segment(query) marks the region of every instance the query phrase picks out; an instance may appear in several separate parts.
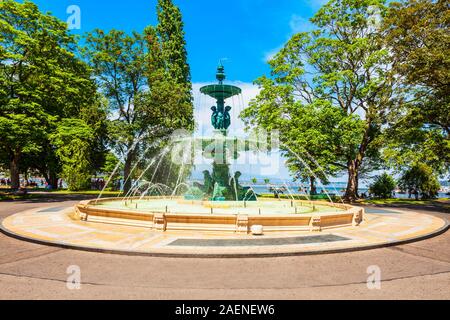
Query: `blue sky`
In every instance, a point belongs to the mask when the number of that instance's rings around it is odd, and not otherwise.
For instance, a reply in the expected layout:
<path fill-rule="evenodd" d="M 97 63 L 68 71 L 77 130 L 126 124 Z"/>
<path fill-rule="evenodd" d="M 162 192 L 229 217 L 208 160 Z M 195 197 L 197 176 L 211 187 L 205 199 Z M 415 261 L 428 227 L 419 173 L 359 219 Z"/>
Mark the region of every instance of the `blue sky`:
<path fill-rule="evenodd" d="M 238 0 L 219 1 L 194 0 L 174 0 L 183 13 L 190 65 L 194 82 L 212 81 L 219 58 L 228 58 L 225 63 L 229 79 L 245 82 L 251 82 L 269 70 L 264 59 L 281 47 L 294 32 L 308 28 L 308 20 L 320 6 L 323 0 Z M 108 30 L 113 28 L 129 31 L 133 30 L 142 31 L 146 25 L 156 24 L 156 0 L 130 0 L 126 1 L 108 0 L 34 0 L 42 11 L 49 11 L 54 15 L 63 20 L 67 20 L 69 15 L 65 12 L 70 5 L 77 5 L 81 10 L 81 30 L 75 32 L 80 34 L 97 28 Z"/>

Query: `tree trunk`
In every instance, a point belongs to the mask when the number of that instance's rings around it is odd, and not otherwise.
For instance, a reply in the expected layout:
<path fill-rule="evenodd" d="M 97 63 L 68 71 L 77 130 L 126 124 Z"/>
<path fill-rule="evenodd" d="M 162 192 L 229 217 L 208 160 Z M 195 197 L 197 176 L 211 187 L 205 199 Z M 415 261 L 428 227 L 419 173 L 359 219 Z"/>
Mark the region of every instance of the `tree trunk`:
<path fill-rule="evenodd" d="M 359 171 L 357 171 L 355 179 L 356 184 L 356 188 L 355 192 L 356 198 L 360 198 L 359 193 Z"/>
<path fill-rule="evenodd" d="M 18 190 L 20 186 L 20 177 L 19 166 L 20 154 L 19 152 L 15 152 L 11 159 L 10 164 L 11 187 L 12 190 Z"/>
<path fill-rule="evenodd" d="M 345 201 L 350 202 L 354 202 L 357 198 L 357 189 L 358 179 L 357 181 L 358 173 L 358 168 L 356 164 L 356 161 L 352 160 L 349 160 L 347 165 L 348 177 L 348 181 L 345 195 L 344 196 Z"/>
<path fill-rule="evenodd" d="M 50 172 L 49 175 L 48 184 L 51 186 L 52 190 L 57 190 L 58 188 L 58 182 L 59 178 L 58 177 L 54 172 Z"/>
<path fill-rule="evenodd" d="M 29 180 L 28 169 L 26 169 L 24 173 L 24 186 L 27 187 L 29 186 L 28 181 Z"/>
<path fill-rule="evenodd" d="M 316 182 L 316 178 L 314 176 L 310 176 L 310 195 L 316 195 L 317 193 L 316 183 L 314 182 Z"/>
<path fill-rule="evenodd" d="M 348 181 L 345 195 L 344 196 L 344 200 L 348 202 L 354 202 L 358 197 L 358 184 L 359 170 L 362 164 L 367 148 L 371 141 L 370 134 L 372 118 L 368 117 L 366 120 L 367 125 L 364 134 L 362 141 L 359 147 L 358 153 L 355 158 L 348 160 L 347 165 L 348 177 Z"/>

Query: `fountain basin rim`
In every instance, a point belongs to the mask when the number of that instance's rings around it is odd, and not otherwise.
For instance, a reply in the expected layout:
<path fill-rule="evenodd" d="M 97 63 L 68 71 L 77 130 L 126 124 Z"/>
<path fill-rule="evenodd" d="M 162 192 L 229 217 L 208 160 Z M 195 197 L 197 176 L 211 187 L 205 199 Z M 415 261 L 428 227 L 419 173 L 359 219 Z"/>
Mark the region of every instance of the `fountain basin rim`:
<path fill-rule="evenodd" d="M 218 99 L 226 99 L 231 97 L 242 93 L 242 89 L 236 86 L 224 84 L 213 84 L 211 85 L 207 85 L 200 88 L 200 92 L 206 95 L 208 95 L 214 98 Z"/>
<path fill-rule="evenodd" d="M 139 211 L 139 209 L 132 209 L 128 210 L 102 207 L 95 204 L 110 201 L 124 201 L 120 198 L 104 198 L 104 199 L 84 201 L 75 206 L 75 215 L 71 218 L 89 222 L 96 222 L 149 227 L 161 231 L 172 230 L 228 231 L 248 234 L 252 225 L 263 225 L 265 231 L 319 231 L 330 228 L 357 226 L 363 221 L 364 209 L 348 205 L 332 204 L 328 205 L 344 209 L 346 211 L 334 212 L 320 212 L 293 214 L 230 214 L 180 213 Z M 324 205 L 323 201 L 310 201 L 296 200 L 319 205 Z M 279 200 L 289 202 L 291 200 Z M 163 197 L 152 197 L 158 199 Z"/>

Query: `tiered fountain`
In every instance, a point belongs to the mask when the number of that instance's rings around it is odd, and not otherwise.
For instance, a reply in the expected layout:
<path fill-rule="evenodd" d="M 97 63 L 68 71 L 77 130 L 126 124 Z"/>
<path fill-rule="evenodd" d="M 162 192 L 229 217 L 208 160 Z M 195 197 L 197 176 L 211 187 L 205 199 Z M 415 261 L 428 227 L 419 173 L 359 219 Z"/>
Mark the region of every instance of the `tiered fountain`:
<path fill-rule="evenodd" d="M 212 107 L 211 123 L 214 128 L 213 135 L 208 137 L 186 137 L 176 139 L 171 146 L 186 154 L 192 151 L 211 161 L 211 169 L 203 171 L 204 181 L 193 183 L 184 195 L 175 196 L 179 186 L 187 184 L 180 181 L 173 192 L 161 192 L 161 196 L 149 196 L 145 192 L 138 197 L 134 196 L 136 192 L 130 193 L 124 198 L 108 198 L 82 202 L 76 206 L 76 214 L 73 218 L 93 222 L 99 222 L 148 227 L 159 231 L 176 230 L 224 231 L 248 233 L 254 225 L 265 231 L 280 231 L 319 230 L 323 228 L 359 225 L 363 218 L 363 209 L 342 204 L 337 204 L 319 201 L 299 200 L 264 199 L 258 198 L 251 188 L 242 186 L 239 181 L 242 172 L 229 173 L 231 162 L 239 158 L 242 152 L 259 152 L 259 142 L 254 140 L 229 136 L 229 128 L 231 124 L 230 107 L 225 104 L 227 99 L 241 93 L 241 89 L 235 86 L 224 84 L 225 76 L 224 67 L 219 65 L 216 76 L 219 83 L 202 87 L 200 91 L 216 100 L 216 105 Z M 152 183 L 145 182 L 147 186 Z"/>
<path fill-rule="evenodd" d="M 241 172 L 237 171 L 231 177 L 229 160 L 236 160 L 242 151 L 248 151 L 257 148 L 257 143 L 247 139 L 243 139 L 236 137 L 228 138 L 228 130 L 231 124 L 231 119 L 230 114 L 231 106 L 225 106 L 225 100 L 241 93 L 241 88 L 223 83 L 226 77 L 223 65 L 219 65 L 216 76 L 218 83 L 200 88 L 201 93 L 216 99 L 216 106 L 211 107 L 211 123 L 214 128 L 213 137 L 189 138 L 186 140 L 179 140 L 179 143 L 193 143 L 197 146 L 200 146 L 203 157 L 212 160 L 212 172 L 206 170 L 203 172 L 204 178 L 204 184 L 195 183 L 185 196 L 186 199 L 207 198 L 212 201 L 255 201 L 257 197 L 250 187 L 244 187 L 240 185 L 239 180 Z"/>

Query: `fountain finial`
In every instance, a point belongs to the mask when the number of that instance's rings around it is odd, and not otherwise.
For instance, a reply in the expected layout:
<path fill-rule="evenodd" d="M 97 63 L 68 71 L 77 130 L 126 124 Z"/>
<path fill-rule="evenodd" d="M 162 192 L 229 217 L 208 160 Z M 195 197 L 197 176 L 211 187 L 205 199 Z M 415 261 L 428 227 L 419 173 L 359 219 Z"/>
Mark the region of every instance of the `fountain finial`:
<path fill-rule="evenodd" d="M 226 77 L 226 75 L 224 71 L 224 67 L 221 61 L 220 61 L 217 69 L 216 78 L 219 82 L 219 84 L 222 84 Z"/>

